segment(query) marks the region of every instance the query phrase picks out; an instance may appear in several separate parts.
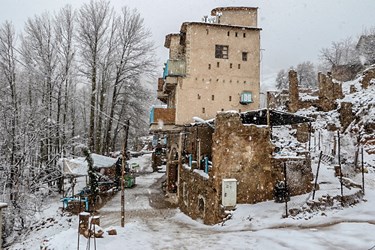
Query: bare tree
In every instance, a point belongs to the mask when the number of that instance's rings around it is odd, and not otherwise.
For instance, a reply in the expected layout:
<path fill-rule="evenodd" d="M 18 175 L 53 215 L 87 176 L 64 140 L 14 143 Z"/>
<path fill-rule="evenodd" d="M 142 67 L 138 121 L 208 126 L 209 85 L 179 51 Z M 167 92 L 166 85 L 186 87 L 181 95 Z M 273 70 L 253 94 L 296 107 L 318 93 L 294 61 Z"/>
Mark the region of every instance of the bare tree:
<path fill-rule="evenodd" d="M 287 89 L 288 87 L 289 80 L 288 79 L 288 74 L 285 69 L 281 69 L 278 73 L 276 77 L 276 88 L 281 90 L 282 89 Z"/>
<path fill-rule="evenodd" d="M 14 183 L 18 183 L 19 167 L 19 163 L 21 159 L 19 153 L 19 142 L 17 130 L 19 119 L 18 89 L 16 82 L 16 67 L 15 42 L 16 44 L 14 27 L 11 23 L 6 22 L 0 26 L 0 73 L 4 78 L 4 85 L 1 89 L 5 90 L 1 95 L 3 99 L 2 102 L 5 106 L 2 110 L 3 114 L 7 114 L 3 118 L 5 122 L 4 127 L 8 133 L 4 141 L 9 143 L 8 148 L 10 149 L 9 153 L 5 152 L 4 153 L 9 156 L 9 173 L 8 186 L 10 190 L 10 201 L 15 203 L 15 198 L 13 190 Z"/>
<path fill-rule="evenodd" d="M 320 59 L 325 66 L 326 64 L 326 67 L 331 68 L 335 66 L 342 65 L 354 64 L 358 62 L 355 49 L 355 44 L 352 39 L 353 38 L 349 37 L 338 42 L 332 42 L 330 47 L 321 49 L 320 54 Z"/>
<path fill-rule="evenodd" d="M 316 73 L 314 64 L 309 61 L 305 61 L 297 65 L 296 69 L 298 76 L 298 81 L 301 87 L 312 88 L 316 87 L 317 85 L 317 71 Z"/>
<path fill-rule="evenodd" d="M 112 96 L 110 107 L 108 123 L 107 124 L 105 137 L 106 141 L 104 145 L 103 153 L 107 153 L 112 150 L 114 150 L 115 138 L 117 134 L 116 129 L 112 135 L 114 122 L 119 115 L 124 110 L 123 105 L 129 105 L 128 108 L 137 103 L 144 103 L 142 98 L 133 102 L 125 101 L 123 100 L 132 94 L 146 93 L 144 90 L 140 91 L 140 83 L 139 78 L 143 75 L 152 75 L 155 63 L 154 58 L 154 47 L 152 41 L 150 40 L 151 34 L 144 26 L 144 22 L 139 13 L 135 10 L 129 10 L 128 8 L 124 7 L 118 20 L 119 24 L 118 35 L 119 42 L 116 49 L 115 68 L 115 75 L 111 90 Z M 134 116 L 139 118 L 139 115 Z M 120 126 L 116 125 L 117 129 Z M 136 92 L 135 89 L 140 92 Z M 146 96 L 150 95 L 142 95 Z"/>
<path fill-rule="evenodd" d="M 76 51 L 74 44 L 75 13 L 71 6 L 67 5 L 59 11 L 55 19 L 55 30 L 57 38 L 57 48 L 59 56 L 59 75 L 57 105 L 57 121 L 58 127 L 57 132 L 57 143 L 59 146 L 59 153 L 62 149 L 62 153 L 65 157 L 65 152 L 67 140 L 68 114 L 69 110 L 69 104 L 73 105 L 72 96 L 76 89 L 75 78 L 74 62 Z M 62 124 L 60 125 L 61 108 L 63 107 L 62 114 Z M 62 134 L 60 137 L 60 129 Z"/>
<path fill-rule="evenodd" d="M 78 15 L 78 21 L 79 25 L 78 30 L 78 38 L 80 45 L 82 63 L 85 68 L 84 72 L 91 82 L 91 93 L 89 127 L 89 149 L 93 151 L 95 150 L 95 144 L 96 140 L 95 135 L 95 128 L 97 97 L 96 99 L 97 91 L 97 77 L 99 64 L 99 60 L 104 50 L 107 39 L 106 32 L 112 17 L 113 12 L 109 6 L 109 2 L 103 1 L 90 1 L 90 3 L 83 5 L 80 9 Z"/>

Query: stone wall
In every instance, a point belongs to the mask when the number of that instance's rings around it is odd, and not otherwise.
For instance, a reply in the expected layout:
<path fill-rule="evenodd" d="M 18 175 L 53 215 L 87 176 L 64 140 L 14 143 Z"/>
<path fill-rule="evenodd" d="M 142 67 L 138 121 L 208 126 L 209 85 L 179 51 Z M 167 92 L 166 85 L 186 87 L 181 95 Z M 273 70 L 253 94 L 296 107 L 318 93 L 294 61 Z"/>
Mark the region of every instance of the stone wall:
<path fill-rule="evenodd" d="M 210 127 L 198 127 L 198 137 L 202 136 L 201 141 L 212 141 L 212 166 L 207 175 L 203 170 L 188 167 L 187 163 L 179 167 L 178 202 L 181 210 L 194 219 L 201 218 L 205 224 L 214 224 L 222 221 L 225 215 L 222 203 L 222 180 L 232 178 L 237 179 L 237 204 L 250 204 L 273 199 L 275 182 L 284 179 L 283 163 L 287 162 L 289 181 L 292 195 L 302 194 L 311 191 L 312 184 L 311 159 L 307 157 L 273 159 L 274 147 L 270 140 L 270 130 L 267 126 L 242 125 L 239 113 L 223 112 L 217 115 L 215 122 L 215 130 L 212 135 Z M 195 151 L 191 144 L 196 138 L 195 127 L 191 127 L 184 130 L 187 136 L 185 152 Z"/>
<path fill-rule="evenodd" d="M 217 191 L 213 187 L 212 178 L 205 178 L 191 169 L 185 166 L 180 168 L 180 185 L 179 190 L 178 203 L 180 210 L 189 216 L 193 219 L 202 219 L 205 224 L 214 224 L 219 222 L 223 219 L 223 214 L 220 209 Z"/>
<path fill-rule="evenodd" d="M 301 123 L 303 124 L 298 124 L 291 126 L 296 129 L 296 137 L 298 141 L 299 142 L 304 143 L 308 142 L 309 138 L 310 138 L 310 134 L 309 125 L 306 123 Z"/>
<path fill-rule="evenodd" d="M 344 96 L 342 90 L 342 88 L 341 83 L 337 82 L 332 79 L 331 74 L 326 75 L 320 72 L 318 75 L 319 89 L 319 107 L 321 110 L 326 112 L 337 108 L 336 100 L 338 99 L 342 99 Z"/>
<path fill-rule="evenodd" d="M 273 158 L 273 164 L 275 173 L 277 177 L 277 181 L 285 181 L 284 174 L 284 163 L 286 164 L 287 174 L 287 185 L 291 196 L 303 194 L 311 191 L 313 187 L 312 181 L 314 179 L 311 166 L 311 159 L 307 156 L 308 157 L 302 156 L 298 157 L 293 157 Z"/>
<path fill-rule="evenodd" d="M 213 167 L 210 173 L 210 177 L 214 178 L 213 184 L 215 189 L 218 190 L 218 195 L 221 196 L 221 191 L 222 179 L 227 178 L 233 178 L 238 180 L 237 193 L 237 203 L 254 203 L 270 199 L 272 199 L 273 188 L 275 183 L 275 179 L 272 172 L 271 157 L 274 148 L 270 141 L 270 128 L 251 125 L 244 126 L 241 121 L 238 113 L 222 113 L 217 115 L 216 122 L 216 128 L 213 137 Z"/>
<path fill-rule="evenodd" d="M 290 70 L 289 73 L 289 98 L 288 109 L 289 111 L 294 113 L 295 112 L 299 109 L 299 98 L 298 81 L 297 72 L 293 70 Z"/>
<path fill-rule="evenodd" d="M 339 117 L 341 125 L 343 131 L 353 122 L 355 118 L 352 110 L 353 104 L 349 102 L 342 102 L 339 111 L 340 115 Z"/>
<path fill-rule="evenodd" d="M 332 70 L 332 78 L 333 78 L 339 81 L 344 82 L 352 80 L 356 77 L 360 70 L 362 70 L 362 65 L 358 64 L 354 65 L 341 65 L 333 66 L 331 72 Z"/>
<path fill-rule="evenodd" d="M 375 78 L 375 68 L 372 68 L 367 70 L 363 73 L 363 77 L 361 81 L 362 87 L 363 89 L 367 89 L 371 81 L 371 80 Z"/>

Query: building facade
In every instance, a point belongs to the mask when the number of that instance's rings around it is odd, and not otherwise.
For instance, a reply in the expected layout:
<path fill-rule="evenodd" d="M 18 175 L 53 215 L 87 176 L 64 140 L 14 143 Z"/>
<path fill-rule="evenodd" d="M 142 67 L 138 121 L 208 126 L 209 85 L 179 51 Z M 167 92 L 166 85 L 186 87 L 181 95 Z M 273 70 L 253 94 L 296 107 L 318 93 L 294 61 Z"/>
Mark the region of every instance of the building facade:
<path fill-rule="evenodd" d="M 260 70 L 260 33 L 261 29 L 257 27 L 257 8 L 241 7 L 226 7 L 213 9 L 211 13 L 213 18 L 209 19 L 205 17 L 203 22 L 187 22 L 182 24 L 180 33 L 166 35 L 165 47 L 169 49 L 169 59 L 165 65 L 163 77 L 158 80 L 158 99 L 167 104 L 167 108 L 162 109 L 158 108 L 152 111 L 151 130 L 166 130 L 167 126 L 178 126 L 193 122 L 193 117 L 198 117 L 204 119 L 210 119 L 216 116 L 217 111 L 235 110 L 241 112 L 259 108 Z"/>

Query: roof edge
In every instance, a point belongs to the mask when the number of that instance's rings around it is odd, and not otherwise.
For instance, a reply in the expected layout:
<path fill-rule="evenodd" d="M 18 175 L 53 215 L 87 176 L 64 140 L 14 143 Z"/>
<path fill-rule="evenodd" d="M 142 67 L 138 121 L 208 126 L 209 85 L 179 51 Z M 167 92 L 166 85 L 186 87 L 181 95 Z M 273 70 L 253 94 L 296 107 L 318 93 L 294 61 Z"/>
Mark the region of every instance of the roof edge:
<path fill-rule="evenodd" d="M 229 6 L 227 7 L 217 7 L 211 10 L 211 15 L 214 16 L 218 13 L 217 12 L 224 11 L 228 11 L 235 10 L 233 11 L 251 10 L 255 10 L 253 9 L 257 10 L 259 8 L 257 7 L 244 7 Z"/>

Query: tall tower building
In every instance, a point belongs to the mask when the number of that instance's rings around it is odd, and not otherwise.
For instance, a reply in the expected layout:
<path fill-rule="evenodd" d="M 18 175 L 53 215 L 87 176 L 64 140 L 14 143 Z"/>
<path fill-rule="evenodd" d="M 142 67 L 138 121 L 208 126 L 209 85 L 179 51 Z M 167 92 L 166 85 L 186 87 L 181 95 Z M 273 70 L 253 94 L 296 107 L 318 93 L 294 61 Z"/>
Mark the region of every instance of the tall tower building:
<path fill-rule="evenodd" d="M 166 131 L 194 121 L 192 117 L 198 117 L 204 119 L 210 119 L 215 117 L 218 111 L 234 110 L 243 112 L 259 108 L 260 74 L 260 29 L 257 25 L 257 8 L 249 7 L 220 7 L 212 10 L 211 17 L 204 17 L 202 22 L 189 22 L 183 23 L 179 33 L 166 35 L 164 46 L 169 49 L 169 58 L 165 65 L 163 76 L 158 82 L 158 99 L 166 104 L 166 108 L 154 108 L 151 113 L 151 131 L 161 130 Z"/>

